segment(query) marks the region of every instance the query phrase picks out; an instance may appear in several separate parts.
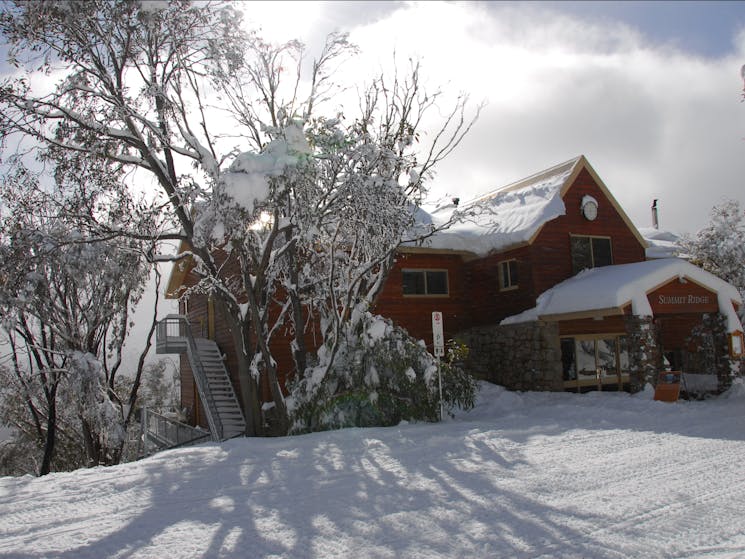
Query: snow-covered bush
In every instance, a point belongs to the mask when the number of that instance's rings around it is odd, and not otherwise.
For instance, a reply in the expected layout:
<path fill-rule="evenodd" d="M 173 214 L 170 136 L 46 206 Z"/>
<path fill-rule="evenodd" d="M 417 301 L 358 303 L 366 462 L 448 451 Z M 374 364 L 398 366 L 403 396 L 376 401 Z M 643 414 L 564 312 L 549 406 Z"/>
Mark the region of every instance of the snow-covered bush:
<path fill-rule="evenodd" d="M 308 368 L 304 376 L 291 382 L 288 403 L 295 433 L 350 427 L 383 426 L 395 425 L 404 420 L 436 421 L 439 416 L 438 362 L 427 350 L 423 342 L 417 342 L 403 329 L 388 320 L 364 311 L 357 319 L 349 321 L 350 327 L 339 342 L 335 359 L 331 359 L 332 348 L 325 345 L 319 348 L 317 365 Z M 443 403 L 446 411 L 450 412 L 456 407 L 470 409 L 473 405 L 477 386 L 475 380 L 458 366 L 449 361 L 441 363 Z"/>

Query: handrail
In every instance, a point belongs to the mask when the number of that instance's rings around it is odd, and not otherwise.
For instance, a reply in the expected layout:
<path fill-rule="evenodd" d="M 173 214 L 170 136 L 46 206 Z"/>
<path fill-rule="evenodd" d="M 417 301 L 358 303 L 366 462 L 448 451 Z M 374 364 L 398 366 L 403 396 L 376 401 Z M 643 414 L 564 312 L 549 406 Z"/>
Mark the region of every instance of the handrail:
<path fill-rule="evenodd" d="M 158 323 L 158 342 L 163 346 L 168 347 L 170 339 L 181 348 L 181 343 L 186 342 L 186 350 L 192 370 L 193 375 L 200 394 L 205 399 L 204 406 L 209 426 L 214 440 L 218 441 L 222 440 L 223 432 L 223 426 L 216 412 L 216 406 L 209 387 L 205 370 L 199 355 L 198 349 L 187 317 L 183 315 L 169 315 Z M 177 326 L 177 336 L 170 335 L 173 331 L 174 325 Z M 160 337 L 162 333 L 162 342 Z"/>
<path fill-rule="evenodd" d="M 171 418 L 145 407 L 142 411 L 141 423 L 142 427 L 142 441 L 143 447 L 141 455 L 148 455 L 148 442 L 155 443 L 156 451 L 160 450 L 176 448 L 198 443 L 210 437 L 209 433 Z M 156 423 L 153 429 L 152 420 Z"/>
<path fill-rule="evenodd" d="M 218 441 L 222 440 L 223 430 L 223 426 L 216 412 L 217 408 L 212 395 L 212 391 L 209 389 L 207 377 L 194 339 L 191 332 L 191 328 L 187 320 L 184 325 L 185 333 L 186 331 L 187 349 L 187 353 L 192 366 L 195 379 L 199 387 L 200 392 L 206 400 L 205 405 L 208 422 L 214 439 Z"/>

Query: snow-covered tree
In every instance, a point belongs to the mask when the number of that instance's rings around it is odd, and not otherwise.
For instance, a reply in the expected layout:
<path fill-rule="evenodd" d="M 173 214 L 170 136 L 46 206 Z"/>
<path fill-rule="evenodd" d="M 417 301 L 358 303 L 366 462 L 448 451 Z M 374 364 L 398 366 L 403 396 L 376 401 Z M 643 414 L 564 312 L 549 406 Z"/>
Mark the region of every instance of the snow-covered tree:
<path fill-rule="evenodd" d="M 3 177 L 0 187 L 0 323 L 8 343 L 11 364 L 4 373 L 12 377 L 15 396 L 7 394 L 3 402 L 3 421 L 13 426 L 19 437 L 34 440 L 43 453 L 37 472 L 44 475 L 53 469 L 58 434 L 62 432 L 68 443 L 83 449 L 89 465 L 117 463 L 130 417 L 114 389 L 116 376 L 123 364 L 123 346 L 131 327 L 130 318 L 133 305 L 140 299 L 149 269 L 139 241 L 117 237 L 107 240 L 93 235 L 80 226 L 90 227 L 93 219 L 114 231 L 132 212 L 132 201 L 112 187 L 120 176 L 116 169 L 90 158 L 84 161 L 73 157 L 57 166 L 56 188 L 42 186 L 34 175 L 20 165 Z M 72 168 L 78 178 L 91 177 L 85 184 L 70 183 Z M 126 364 L 139 385 L 142 362 L 139 368 Z M 130 404 L 137 398 L 135 385 L 124 403 Z M 56 461 L 59 468 L 70 466 L 70 459 Z"/>
<path fill-rule="evenodd" d="M 346 323 L 342 337 L 329 339 L 318 353 L 318 363 L 292 382 L 289 403 L 294 432 L 314 431 L 346 427 L 387 426 L 395 425 L 404 420 L 437 421 L 440 413 L 440 385 L 442 386 L 443 408 L 450 414 L 454 408 L 469 409 L 475 404 L 476 381 L 458 365 L 456 351 L 451 348 L 449 359 L 440 363 L 427 351 L 424 342 L 412 339 L 406 331 L 382 317 L 364 311 Z M 331 359 L 332 351 L 336 351 L 336 359 Z"/>
<path fill-rule="evenodd" d="M 170 359 L 159 359 L 148 364 L 143 372 L 140 393 L 138 400 L 138 405 L 148 407 L 159 413 L 165 413 L 178 410 L 179 402 L 178 397 L 180 377 L 178 369 Z"/>
<path fill-rule="evenodd" d="M 320 316 L 324 340 L 332 339 L 332 351 L 354 309 L 372 304 L 390 267 L 395 250 L 411 231 L 415 210 L 425 193 L 424 183 L 438 163 L 456 147 L 473 122 L 465 113 L 466 97 L 460 97 L 427 142 L 422 131 L 425 115 L 440 107 L 440 92 L 425 92 L 415 63 L 404 76 L 376 77 L 362 91 L 357 115 L 334 104 L 339 88 L 333 68 L 354 51 L 344 35 L 332 35 L 306 72 L 304 47 L 297 42 L 271 46 L 243 28 L 240 14 L 233 5 L 174 0 L 167 3 L 124 1 L 57 2 L 12 2 L 0 16 L 0 30 L 11 46 L 11 60 L 33 74 L 61 69 L 64 77 L 50 94 L 37 94 L 22 77 L 0 87 L 1 129 L 31 137 L 40 145 L 65 152 L 91 154 L 132 170 L 132 178 L 154 182 L 172 227 L 153 238 L 181 239 L 184 250 L 171 258 L 179 265 L 191 265 L 202 280 L 189 293 L 209 293 L 229 322 L 238 352 L 241 397 L 248 410 L 247 433 L 262 433 L 258 384 L 260 377 L 268 379 L 281 433 L 288 428 L 287 412 L 270 343 L 278 333 L 289 329 L 297 374 L 303 374 L 309 361 L 303 335 L 313 316 Z M 414 239 L 433 233 L 429 230 L 414 232 Z"/>
<path fill-rule="evenodd" d="M 745 299 L 745 210 L 737 200 L 728 200 L 714 207 L 711 212 L 709 224 L 692 237 L 685 239 L 682 244 L 685 250 L 690 256 L 691 261 L 735 286 Z M 745 309 L 740 309 L 741 319 L 745 319 Z"/>

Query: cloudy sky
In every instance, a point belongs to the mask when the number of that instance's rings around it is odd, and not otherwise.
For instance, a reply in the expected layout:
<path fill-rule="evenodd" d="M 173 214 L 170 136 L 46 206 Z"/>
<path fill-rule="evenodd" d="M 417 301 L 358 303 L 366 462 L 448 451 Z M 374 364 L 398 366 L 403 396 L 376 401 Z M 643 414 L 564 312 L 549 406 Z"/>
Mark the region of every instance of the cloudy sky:
<path fill-rule="evenodd" d="M 468 93 L 474 107 L 481 101 L 487 104 L 473 130 L 451 158 L 442 164 L 431 188 L 434 198 L 455 194 L 464 199 L 500 187 L 583 153 L 636 224 L 649 227 L 651 200 L 659 199 L 661 227 L 680 233 L 694 233 L 707 223 L 711 206 L 735 198 L 745 205 L 745 107 L 740 69 L 745 62 L 745 2 L 567 2 L 331 2 L 244 2 L 247 25 L 275 43 L 297 38 L 306 43 L 309 58 L 318 53 L 329 31 L 347 31 L 361 54 L 340 67 L 340 76 L 349 84 L 359 84 L 377 72 L 390 70 L 394 50 L 400 60 L 419 59 L 430 88 L 440 86 L 450 94 Z M 2 60 L 0 74 L 9 70 Z"/>
<path fill-rule="evenodd" d="M 475 103 L 482 100 L 488 103 L 472 132 L 455 155 L 442 166 L 432 189 L 435 194 L 456 193 L 462 197 L 496 188 L 583 153 L 637 225 L 649 226 L 652 199 L 659 198 L 661 227 L 690 234 L 706 224 L 710 208 L 730 197 L 745 203 L 745 115 L 740 68 L 745 61 L 745 2 L 541 2 L 535 3 L 269 2 L 245 4 L 247 21 L 274 42 L 299 37 L 311 53 L 319 49 L 328 31 L 347 31 L 362 53 L 340 69 L 353 81 L 389 65 L 394 48 L 399 57 L 411 56 L 420 59 L 429 82 L 452 92 L 468 92 Z"/>

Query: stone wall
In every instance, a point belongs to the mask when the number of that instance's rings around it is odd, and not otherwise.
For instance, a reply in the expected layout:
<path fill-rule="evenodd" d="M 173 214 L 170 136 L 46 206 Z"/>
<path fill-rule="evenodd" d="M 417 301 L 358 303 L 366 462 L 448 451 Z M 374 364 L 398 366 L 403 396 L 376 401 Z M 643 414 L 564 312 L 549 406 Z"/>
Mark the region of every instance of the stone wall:
<path fill-rule="evenodd" d="M 476 327 L 460 333 L 456 338 L 469 348 L 469 356 L 465 364 L 468 370 L 475 376 L 513 390 L 563 391 L 561 352 L 558 323 L 546 323 L 538 321 L 505 326 Z M 624 320 L 628 339 L 630 381 L 629 388 L 632 393 L 642 390 L 646 384 L 656 385 L 658 373 L 664 370 L 662 350 L 657 327 L 652 317 L 626 316 Z M 724 390 L 731 385 L 734 367 L 728 356 L 727 338 L 721 316 L 715 314 L 705 318 L 702 327 L 711 343 L 712 363 L 710 369 L 717 373 L 720 390 Z"/>
<path fill-rule="evenodd" d="M 515 325 L 481 327 L 473 328 L 459 334 L 456 338 L 467 345 L 470 351 L 466 367 L 477 377 L 506 387 L 513 390 L 528 390 L 559 391 L 563 390 L 561 354 L 558 325 L 554 323 L 529 322 Z"/>

